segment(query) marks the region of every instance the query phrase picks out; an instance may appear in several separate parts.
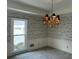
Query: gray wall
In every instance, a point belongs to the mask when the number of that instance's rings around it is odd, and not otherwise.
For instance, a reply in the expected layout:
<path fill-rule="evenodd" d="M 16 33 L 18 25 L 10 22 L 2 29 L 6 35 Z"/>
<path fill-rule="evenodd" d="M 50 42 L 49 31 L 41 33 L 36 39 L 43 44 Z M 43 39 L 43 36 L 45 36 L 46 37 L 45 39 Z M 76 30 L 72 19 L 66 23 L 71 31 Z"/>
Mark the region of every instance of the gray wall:
<path fill-rule="evenodd" d="M 8 11 L 8 15 L 7 24 L 8 25 L 7 28 L 7 32 L 8 36 L 7 39 L 8 43 L 7 41 L 8 49 L 8 56 L 12 51 L 12 45 L 11 45 L 13 41 L 11 38 L 11 19 L 12 17 L 16 18 L 20 18 L 27 19 L 28 20 L 27 29 L 27 42 L 26 46 L 27 44 L 27 49 L 36 49 L 41 47 L 48 46 L 46 45 L 53 47 L 64 51 L 69 52 L 71 53 L 72 51 L 72 13 L 63 14 L 59 15 L 61 16 L 61 24 L 58 26 L 52 27 L 54 28 L 49 28 L 48 26 L 48 29 L 46 25 L 43 25 L 42 19 L 41 16 L 32 15 L 16 12 L 12 11 Z M 35 47 L 30 47 L 30 43 L 31 45 L 33 42 L 34 46 Z M 47 40 L 48 37 L 48 42 Z"/>
<path fill-rule="evenodd" d="M 58 26 L 56 26 L 52 28 L 48 28 L 48 46 L 56 48 L 64 51 L 70 53 L 72 53 L 72 13 L 65 13 L 67 14 L 63 14 L 59 15 L 61 16 L 61 24 Z"/>
<path fill-rule="evenodd" d="M 45 46 L 46 46 L 47 36 L 47 26 L 44 26 L 42 21 L 42 17 L 40 16 L 32 16 L 28 21 L 27 35 L 28 40 L 27 44 L 28 44 L 27 48 L 28 46 L 28 49 L 34 49 L 39 48 Z M 32 48 L 33 47 L 29 47 L 30 43 L 31 45 L 32 43 L 36 46 Z"/>
<path fill-rule="evenodd" d="M 72 40 L 72 13 L 68 13 L 66 14 L 62 14 L 60 15 L 61 19 L 61 24 L 52 28 L 48 28 L 48 37 L 55 39 L 61 39 Z"/>
<path fill-rule="evenodd" d="M 9 53 L 12 52 L 13 48 L 13 44 L 12 46 L 13 41 L 11 37 L 11 19 L 9 18 L 7 18 L 7 55 L 11 54 Z"/>
<path fill-rule="evenodd" d="M 47 37 L 46 34 L 47 36 L 46 31 L 47 30 L 46 26 L 43 26 L 43 24 L 42 17 L 34 16 L 32 17 L 30 17 L 32 18 L 28 20 L 28 29 L 27 27 L 28 31 L 27 30 L 28 34 L 27 32 L 28 35 L 28 39 L 33 39 L 31 40 L 39 38 L 43 38 Z"/>
<path fill-rule="evenodd" d="M 9 11 L 8 10 L 8 14 L 7 25 L 7 31 L 8 37 L 7 38 L 7 42 L 8 48 L 7 46 L 8 50 L 7 48 L 8 52 L 8 55 L 10 55 L 10 53 L 11 53 L 13 49 L 11 48 L 13 48 L 12 44 L 13 40 L 11 37 L 11 18 L 18 18 L 27 19 L 28 23 L 27 21 L 28 24 L 27 25 L 27 34 L 26 38 L 27 36 L 26 42 L 27 40 L 26 46 L 27 44 L 27 49 L 35 49 L 46 46 L 46 43 L 47 39 L 46 41 L 47 37 L 46 39 L 47 35 L 47 27 L 45 26 L 43 26 L 42 17 L 40 16 L 32 15 L 21 13 L 15 12 L 11 11 L 13 12 Z M 34 47 L 30 47 L 30 44 L 34 44 Z"/>

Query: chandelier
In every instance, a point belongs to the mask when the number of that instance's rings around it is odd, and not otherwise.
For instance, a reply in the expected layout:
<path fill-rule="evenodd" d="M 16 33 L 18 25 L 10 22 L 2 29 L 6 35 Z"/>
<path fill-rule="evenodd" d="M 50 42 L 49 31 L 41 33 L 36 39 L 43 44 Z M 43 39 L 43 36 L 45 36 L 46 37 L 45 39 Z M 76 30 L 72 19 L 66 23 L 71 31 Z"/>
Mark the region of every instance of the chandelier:
<path fill-rule="evenodd" d="M 50 17 L 47 13 L 43 18 L 43 23 L 48 25 L 50 27 L 57 25 L 61 24 L 60 23 L 60 16 L 55 14 L 54 12 Z M 52 1 L 52 12 L 53 10 L 53 0 Z"/>

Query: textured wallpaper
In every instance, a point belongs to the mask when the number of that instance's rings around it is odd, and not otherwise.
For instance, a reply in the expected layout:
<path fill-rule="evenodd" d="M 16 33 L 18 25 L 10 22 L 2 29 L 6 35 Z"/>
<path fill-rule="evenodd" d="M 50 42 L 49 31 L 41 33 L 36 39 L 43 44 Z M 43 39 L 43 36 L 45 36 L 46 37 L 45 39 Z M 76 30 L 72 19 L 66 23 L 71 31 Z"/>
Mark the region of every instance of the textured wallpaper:
<path fill-rule="evenodd" d="M 49 38 L 58 39 L 63 39 L 72 40 L 72 13 L 68 13 L 66 14 L 62 14 L 60 15 L 61 19 L 61 24 L 52 28 L 48 28 L 48 36 Z"/>
<path fill-rule="evenodd" d="M 43 22 L 42 22 L 42 19 L 41 16 L 36 16 L 36 15 L 22 14 L 22 13 L 17 13 L 17 12 L 8 12 L 8 19 L 7 19 L 7 45 L 8 47 L 7 47 L 8 49 L 7 49 L 8 54 L 11 53 L 13 51 L 13 44 L 12 43 L 13 43 L 13 40 L 12 41 L 11 34 L 13 34 L 11 33 L 11 18 L 22 18 L 22 19 L 26 19 L 28 24 L 27 24 L 27 35 L 26 37 L 28 41 L 27 43 L 28 46 L 27 46 L 29 48 L 29 45 L 32 44 L 32 43 L 35 44 L 35 47 L 34 48 L 38 47 L 39 46 L 39 47 L 44 45 L 43 43 L 44 43 L 44 40 L 43 39 L 45 39 L 47 37 L 47 26 L 43 26 Z M 38 43 L 37 41 L 39 41 Z M 43 41 L 43 42 L 42 41 Z M 42 42 L 42 43 L 41 42 Z M 38 44 L 39 44 L 39 45 Z"/>
<path fill-rule="evenodd" d="M 7 29 L 8 35 L 8 41 L 10 39 L 11 29 L 11 18 L 20 18 L 27 19 L 28 23 L 27 21 L 28 25 L 27 23 L 27 38 L 30 39 L 44 38 L 48 36 L 46 36 L 47 34 L 45 33 L 47 33 L 46 29 L 47 31 L 47 27 L 45 26 L 43 26 L 42 17 L 40 16 L 33 15 L 25 14 L 14 12 L 8 12 L 8 17 L 7 21 L 8 27 L 7 26 L 8 31 Z"/>
<path fill-rule="evenodd" d="M 45 30 L 47 30 L 46 26 L 43 26 L 43 23 L 41 17 L 33 17 L 33 18 L 28 20 L 28 34 L 27 32 L 28 36 L 28 39 L 35 39 L 48 37 L 45 35 L 47 35 L 47 31 Z"/>
<path fill-rule="evenodd" d="M 11 22 L 10 18 L 7 18 L 7 38 L 8 40 L 11 39 Z"/>
<path fill-rule="evenodd" d="M 19 13 L 10 13 L 8 14 L 8 18 L 7 23 L 8 21 L 7 26 L 8 24 L 7 31 L 8 37 L 6 38 L 10 39 L 10 37 L 11 31 L 10 33 L 11 29 L 11 17 L 16 17 L 21 18 L 28 19 L 28 23 L 27 34 L 27 38 L 30 39 L 34 39 L 47 37 L 48 34 L 48 37 L 59 39 L 66 39 L 71 40 L 72 38 L 72 13 L 62 14 L 60 15 L 61 19 L 61 24 L 52 28 L 47 27 L 49 28 L 47 28 L 44 24 L 43 26 L 42 19 L 40 16 L 31 15 Z"/>

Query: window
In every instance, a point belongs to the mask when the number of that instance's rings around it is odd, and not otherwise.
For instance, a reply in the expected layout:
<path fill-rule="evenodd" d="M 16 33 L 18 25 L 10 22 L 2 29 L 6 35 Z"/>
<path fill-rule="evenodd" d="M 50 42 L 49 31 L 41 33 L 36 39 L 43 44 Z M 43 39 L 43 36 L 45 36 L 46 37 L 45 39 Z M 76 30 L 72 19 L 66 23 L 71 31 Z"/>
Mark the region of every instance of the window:
<path fill-rule="evenodd" d="M 14 51 L 24 50 L 25 48 L 25 41 L 26 37 L 25 36 L 27 28 L 26 27 L 27 23 L 26 25 L 27 22 L 23 19 L 13 18 L 13 39 Z"/>

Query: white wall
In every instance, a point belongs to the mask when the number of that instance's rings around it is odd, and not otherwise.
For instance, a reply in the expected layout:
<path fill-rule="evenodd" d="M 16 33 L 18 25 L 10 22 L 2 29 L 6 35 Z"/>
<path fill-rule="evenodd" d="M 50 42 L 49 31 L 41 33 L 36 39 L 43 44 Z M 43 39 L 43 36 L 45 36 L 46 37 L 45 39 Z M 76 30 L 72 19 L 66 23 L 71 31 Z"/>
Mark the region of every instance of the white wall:
<path fill-rule="evenodd" d="M 65 52 L 72 53 L 72 41 L 70 40 L 58 39 L 48 38 L 48 46 L 61 50 Z"/>
<path fill-rule="evenodd" d="M 28 40 L 26 44 L 26 52 L 28 50 L 29 51 L 29 50 L 39 49 L 39 48 L 46 47 L 47 46 L 47 38 L 45 39 L 45 38 L 39 38 L 40 39 Z M 15 55 L 13 54 L 13 49 L 12 50 L 13 47 L 11 43 L 13 43 L 13 41 L 11 40 L 12 42 L 6 42 L 9 43 L 7 44 L 8 47 L 7 48 L 9 49 L 7 50 L 7 56 L 12 56 L 12 55 Z M 30 47 L 30 44 L 34 44 L 34 47 Z M 16 54 L 16 53 L 15 54 Z"/>
<path fill-rule="evenodd" d="M 28 39 L 27 46 L 27 50 L 32 50 L 40 48 L 47 46 L 47 38 L 37 38 L 39 39 L 29 40 Z M 34 44 L 34 47 L 30 47 L 30 44 Z"/>

